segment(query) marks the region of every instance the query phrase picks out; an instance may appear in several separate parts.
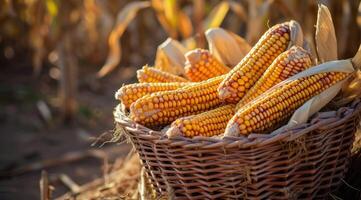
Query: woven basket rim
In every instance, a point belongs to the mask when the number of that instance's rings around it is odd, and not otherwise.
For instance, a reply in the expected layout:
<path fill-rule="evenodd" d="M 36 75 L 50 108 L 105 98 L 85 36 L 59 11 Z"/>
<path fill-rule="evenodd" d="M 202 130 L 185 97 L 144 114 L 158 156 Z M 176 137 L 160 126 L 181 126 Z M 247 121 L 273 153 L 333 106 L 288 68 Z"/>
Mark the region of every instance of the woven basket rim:
<path fill-rule="evenodd" d="M 153 140 L 154 143 L 160 143 L 167 144 L 171 146 L 182 146 L 185 148 L 215 148 L 219 147 L 230 148 L 236 147 L 240 148 L 255 147 L 262 146 L 276 142 L 288 142 L 293 141 L 311 131 L 311 130 L 327 128 L 328 124 L 333 123 L 342 123 L 354 115 L 361 113 L 361 102 L 359 98 L 346 106 L 334 111 L 317 112 L 307 123 L 300 124 L 290 129 L 285 129 L 276 134 L 251 134 L 247 136 L 231 137 L 226 137 L 222 138 L 218 137 L 213 137 L 197 136 L 192 138 L 188 138 L 183 136 L 177 136 L 173 138 L 169 138 L 161 131 L 153 130 L 131 120 L 122 110 L 120 103 L 115 109 L 113 114 L 116 123 L 120 125 L 128 131 L 137 132 L 136 138 L 137 137 L 148 140 Z"/>

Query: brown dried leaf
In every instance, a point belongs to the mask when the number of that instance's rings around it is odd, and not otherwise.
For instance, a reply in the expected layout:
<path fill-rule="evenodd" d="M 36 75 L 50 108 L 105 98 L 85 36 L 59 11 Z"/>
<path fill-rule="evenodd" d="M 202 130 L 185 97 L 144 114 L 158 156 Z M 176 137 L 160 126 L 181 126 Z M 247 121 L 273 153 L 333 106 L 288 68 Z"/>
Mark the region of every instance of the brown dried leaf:
<path fill-rule="evenodd" d="M 128 4 L 118 13 L 116 24 L 109 37 L 108 44 L 110 48 L 106 63 L 105 63 L 97 74 L 98 77 L 103 77 L 113 70 L 114 70 L 117 65 L 119 64 L 121 56 L 121 46 L 120 48 L 119 40 L 129 24 L 136 15 L 139 10 L 150 6 L 149 2 L 140 1 L 136 1 Z"/>
<path fill-rule="evenodd" d="M 229 10 L 229 6 L 228 2 L 223 1 L 214 7 L 212 11 L 210 13 L 205 20 L 203 24 L 204 29 L 206 30 L 210 28 L 218 27 L 220 26 Z"/>
<path fill-rule="evenodd" d="M 172 73 L 173 74 L 180 75 L 184 75 L 184 67 L 185 59 L 184 54 L 186 53 L 186 49 L 177 41 L 170 38 L 167 39 L 167 40 L 160 45 L 159 45 L 157 50 L 155 63 L 155 67 L 161 70 Z"/>
<path fill-rule="evenodd" d="M 225 30 L 221 28 L 213 28 L 206 31 L 206 36 L 211 54 L 228 66 L 234 66 L 250 51 L 251 47 L 243 38 L 231 32 Z"/>
<path fill-rule="evenodd" d="M 318 56 L 318 60 L 321 64 L 322 63 L 333 60 L 337 60 L 337 43 L 335 31 L 332 19 L 330 12 L 327 7 L 323 5 L 319 5 L 317 20 L 315 37 L 316 47 Z"/>
<path fill-rule="evenodd" d="M 151 0 L 151 4 L 152 8 L 156 11 L 156 15 L 159 22 L 163 28 L 167 33 L 170 37 L 175 38 L 177 37 L 177 28 L 173 26 L 167 17 L 165 11 L 165 4 L 164 0 Z"/>

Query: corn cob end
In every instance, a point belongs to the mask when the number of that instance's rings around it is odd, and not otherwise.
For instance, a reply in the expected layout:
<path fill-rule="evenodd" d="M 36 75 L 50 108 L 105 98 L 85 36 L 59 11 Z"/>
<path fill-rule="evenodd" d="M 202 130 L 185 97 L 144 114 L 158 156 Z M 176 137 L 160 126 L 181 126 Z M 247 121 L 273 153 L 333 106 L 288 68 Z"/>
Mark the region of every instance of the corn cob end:
<path fill-rule="evenodd" d="M 121 88 L 116 91 L 115 95 L 115 99 L 117 100 L 121 100 L 121 98 L 119 97 L 123 96 L 124 92 L 123 90 L 124 90 L 122 86 Z"/>
<path fill-rule="evenodd" d="M 195 50 L 187 52 L 185 55 L 186 59 L 186 63 L 185 65 L 193 63 L 196 63 L 200 61 L 201 59 L 201 55 L 202 55 L 200 51 L 200 49 L 195 49 Z"/>
<path fill-rule="evenodd" d="M 229 125 L 228 123 L 223 137 L 227 136 L 234 137 L 239 137 L 241 132 L 239 127 L 237 123 L 229 123 Z"/>
<path fill-rule="evenodd" d="M 182 132 L 181 131 L 178 127 L 172 126 L 166 131 L 166 136 L 167 134 L 168 138 L 173 138 L 177 136 L 182 136 Z"/>
<path fill-rule="evenodd" d="M 230 87 L 219 87 L 218 90 L 218 95 L 220 99 L 224 101 L 233 103 L 233 99 L 237 98 L 237 91 L 234 89 Z"/>

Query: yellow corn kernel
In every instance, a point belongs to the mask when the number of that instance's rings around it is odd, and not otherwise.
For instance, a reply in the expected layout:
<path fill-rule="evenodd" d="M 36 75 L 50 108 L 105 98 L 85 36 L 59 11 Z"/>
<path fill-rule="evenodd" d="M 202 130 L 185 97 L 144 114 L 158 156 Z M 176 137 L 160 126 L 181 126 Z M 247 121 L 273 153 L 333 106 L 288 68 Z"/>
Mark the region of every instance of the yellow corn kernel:
<path fill-rule="evenodd" d="M 182 77 L 172 74 L 171 73 L 162 71 L 153 67 L 144 66 L 142 69 L 137 71 L 137 78 L 140 83 L 147 82 L 145 83 L 158 82 L 188 82 L 190 81 Z"/>
<path fill-rule="evenodd" d="M 192 81 L 198 82 L 199 81 L 205 80 L 228 73 L 230 70 L 230 68 L 226 66 L 216 59 L 208 50 L 202 49 L 196 49 L 189 52 L 185 55 L 186 59 L 185 73 L 188 78 Z"/>
<path fill-rule="evenodd" d="M 224 100 L 231 103 L 237 103 L 249 90 L 258 80 L 260 78 L 276 57 L 284 51 L 285 51 L 289 44 L 290 38 L 290 28 L 288 22 L 273 26 L 265 33 L 257 43 L 245 57 L 241 60 L 239 64 L 230 71 L 220 85 L 218 89 L 219 97 Z"/>
<path fill-rule="evenodd" d="M 130 106 L 130 118 L 136 122 L 144 125 L 153 127 L 156 126 L 161 126 L 169 124 L 177 118 L 200 113 L 212 109 L 221 104 L 221 99 L 218 98 L 217 91 L 217 87 L 224 78 L 224 76 L 219 76 L 200 82 L 195 82 L 181 88 L 171 91 L 158 92 L 153 94 L 142 97 Z M 153 105 L 151 109 L 149 105 Z"/>
<path fill-rule="evenodd" d="M 191 138 L 195 136 L 205 136 L 209 137 L 223 134 L 225 130 L 227 124 L 230 118 L 234 115 L 235 109 L 235 104 L 229 104 L 215 109 L 198 114 L 180 118 L 174 121 L 171 126 L 168 130 L 166 134 L 167 134 L 169 138 L 180 135 Z"/>
<path fill-rule="evenodd" d="M 277 84 L 284 80 L 310 67 L 312 63 L 309 53 L 300 47 L 294 46 L 293 47 L 279 55 L 268 68 L 262 76 L 250 90 L 246 94 L 239 102 L 237 105 L 236 110 L 240 109 L 243 106 L 265 92 L 272 87 Z"/>
<path fill-rule="evenodd" d="M 227 125 L 225 136 L 232 136 L 247 135 L 251 133 L 266 133 L 275 130 L 280 124 L 282 122 L 290 117 L 294 112 L 298 108 L 314 96 L 317 95 L 334 84 L 346 78 L 348 74 L 340 72 L 327 72 L 306 77 L 291 81 L 278 87 L 271 89 L 248 104 L 240 108 L 231 119 Z"/>
<path fill-rule="evenodd" d="M 123 86 L 117 91 L 115 95 L 116 99 L 120 100 L 126 108 L 129 108 L 131 104 L 143 96 L 157 92 L 164 91 L 168 91 L 177 89 L 187 85 L 190 83 L 182 82 L 174 82 L 170 83 L 136 83 Z"/>

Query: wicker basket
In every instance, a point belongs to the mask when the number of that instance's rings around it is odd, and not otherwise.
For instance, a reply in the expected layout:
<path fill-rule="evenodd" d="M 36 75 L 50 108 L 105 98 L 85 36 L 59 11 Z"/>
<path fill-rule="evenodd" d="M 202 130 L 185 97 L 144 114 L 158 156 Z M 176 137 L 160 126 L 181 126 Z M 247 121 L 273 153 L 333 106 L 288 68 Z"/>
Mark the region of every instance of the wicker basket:
<path fill-rule="evenodd" d="M 134 146 L 141 159 L 154 187 L 159 195 L 167 195 L 177 199 L 320 199 L 324 198 L 338 186 L 347 169 L 354 136 L 359 120 L 361 109 L 361 101 L 356 101 L 347 107 L 342 107 L 336 111 L 322 112 L 318 113 L 307 123 L 276 135 L 252 134 L 247 137 L 229 137 L 224 139 L 201 137 L 191 139 L 180 137 L 171 140 L 158 131 L 154 131 L 133 122 L 122 113 L 119 108 L 114 112 L 118 128 L 124 129 L 125 134 Z"/>

